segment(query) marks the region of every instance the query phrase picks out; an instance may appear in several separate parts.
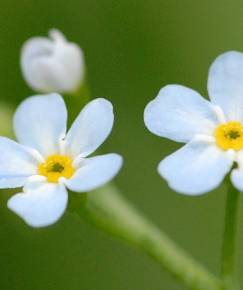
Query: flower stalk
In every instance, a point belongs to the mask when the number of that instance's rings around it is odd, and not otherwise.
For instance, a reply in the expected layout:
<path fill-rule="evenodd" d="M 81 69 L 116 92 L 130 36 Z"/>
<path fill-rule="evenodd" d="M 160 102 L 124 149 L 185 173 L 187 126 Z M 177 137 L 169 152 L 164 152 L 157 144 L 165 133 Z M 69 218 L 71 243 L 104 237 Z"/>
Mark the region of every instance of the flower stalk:
<path fill-rule="evenodd" d="M 230 290 L 237 289 L 237 283 L 235 280 L 235 257 L 236 245 L 237 223 L 238 204 L 239 200 L 239 191 L 233 187 L 229 179 L 227 179 L 227 195 L 226 199 L 225 218 L 225 222 L 223 238 L 222 255 L 221 275 L 223 280 L 225 284 L 225 288 Z"/>
<path fill-rule="evenodd" d="M 110 184 L 81 197 L 73 194 L 69 208 L 71 212 L 80 217 L 85 219 L 106 232 L 121 239 L 138 248 L 156 260 L 162 267 L 165 270 L 174 276 L 178 282 L 188 287 L 188 289 L 199 290 L 216 290 L 223 289 L 223 285 L 219 279 L 210 273 L 200 264 L 196 261 L 173 241 L 161 230 L 156 227 L 132 206 L 122 195 L 114 185 Z"/>
<path fill-rule="evenodd" d="M 85 75 L 83 81 L 77 90 L 72 93 L 64 94 L 64 96 L 63 96 L 65 101 L 72 109 L 69 113 L 69 120 L 68 120 L 70 124 L 69 125 L 73 122 L 75 118 L 79 113 L 81 108 L 83 108 L 88 102 L 92 100 L 90 91 L 87 78 L 87 75 Z"/>
<path fill-rule="evenodd" d="M 223 285 L 220 279 L 212 274 L 168 237 L 167 234 L 158 228 L 128 202 L 114 184 L 111 183 L 105 186 L 87 194 L 77 195 L 71 192 L 70 193 L 69 211 L 79 217 L 87 221 L 105 232 L 122 240 L 139 249 L 147 254 L 159 263 L 161 267 L 169 273 L 180 283 L 193 290 L 219 290 L 223 289 Z M 78 114 L 74 111 L 87 103 L 91 97 L 87 82 L 83 82 L 82 88 L 74 94 L 67 96 L 67 100 L 73 109 L 73 113 Z"/>

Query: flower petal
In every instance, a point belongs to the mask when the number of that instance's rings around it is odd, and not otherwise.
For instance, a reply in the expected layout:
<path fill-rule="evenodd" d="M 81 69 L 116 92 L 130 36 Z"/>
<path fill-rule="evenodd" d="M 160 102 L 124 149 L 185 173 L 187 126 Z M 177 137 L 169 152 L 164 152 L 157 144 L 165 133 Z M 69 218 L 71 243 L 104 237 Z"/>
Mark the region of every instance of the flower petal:
<path fill-rule="evenodd" d="M 18 187 L 23 186 L 29 176 L 36 174 L 38 161 L 34 156 L 34 152 L 23 146 L 9 139 L 0 136 L 0 153 L 1 151 L 0 158 L 0 188 L 14 188 Z"/>
<path fill-rule="evenodd" d="M 23 193 L 19 193 L 13 196 L 8 202 L 8 208 L 10 209 L 18 215 L 29 225 L 33 227 L 42 227 L 50 225 L 56 222 L 63 214 L 66 208 L 68 199 L 68 195 L 66 190 L 64 186 L 59 184 L 49 183 L 44 183 L 44 181 L 41 185 L 39 184 L 34 188 Z"/>
<path fill-rule="evenodd" d="M 233 184 L 239 191 L 243 191 L 243 151 L 239 151 L 237 155 L 237 161 L 238 167 L 232 170 L 231 175 L 231 180 Z"/>
<path fill-rule="evenodd" d="M 226 175 L 230 170 L 233 163 L 232 159 L 225 151 L 221 151 L 216 145 L 198 141 L 192 141 L 174 153 L 170 155 L 160 162 L 158 169 L 159 174 L 167 180 L 170 187 L 176 191 L 188 195 L 197 195 L 205 193 L 212 190 L 218 186 Z"/>
<path fill-rule="evenodd" d="M 70 190 L 78 192 L 87 192 L 92 190 L 103 185 L 108 182 L 117 174 L 120 169 L 122 165 L 122 157 L 117 154 L 105 154 L 107 155 L 102 155 L 81 160 L 80 168 L 76 172 L 72 178 L 68 180 L 64 180 L 66 185 Z"/>
<path fill-rule="evenodd" d="M 113 109 L 112 104 L 108 100 L 101 98 L 97 98 L 86 105 L 74 122 L 72 126 L 67 134 L 66 141 L 66 147 L 68 151 L 67 153 L 71 154 L 71 156 L 75 157 L 80 154 L 85 157 L 95 151 L 104 141 L 110 133 L 113 125 L 114 120 Z"/>
<path fill-rule="evenodd" d="M 41 92 L 46 90 L 47 92 L 51 86 L 50 81 L 49 74 L 46 75 L 42 68 L 40 70 L 40 65 L 42 60 L 46 61 L 45 60 L 53 55 L 53 44 L 51 40 L 47 38 L 41 37 L 33 37 L 27 41 L 23 46 L 21 52 L 21 67 L 23 75 L 28 84 L 36 90 Z"/>
<path fill-rule="evenodd" d="M 212 134 L 215 127 L 218 122 L 216 115 L 210 103 L 193 90 L 179 85 L 168 85 L 161 89 L 157 97 L 149 103 L 145 109 L 144 116 L 145 125 L 154 134 L 180 142 L 185 142 L 189 141 L 197 134 Z"/>
<path fill-rule="evenodd" d="M 56 29 L 52 29 L 49 33 L 55 43 L 55 52 L 53 55 L 53 61 L 57 69 L 50 75 L 54 76 L 57 71 L 61 72 L 59 77 L 58 75 L 57 84 L 55 87 L 60 92 L 74 92 L 78 90 L 81 82 L 83 79 L 85 71 L 85 66 L 83 53 L 81 49 L 77 44 L 67 41 L 62 33 Z M 51 66 L 50 71 L 51 73 Z"/>
<path fill-rule="evenodd" d="M 14 127 L 15 133 L 19 142 L 27 146 L 29 146 L 37 150 L 45 156 L 47 156 L 58 152 L 59 148 L 59 142 L 64 136 L 66 131 L 67 113 L 64 101 L 60 95 L 56 94 L 50 94 L 46 95 L 40 95 L 29 98 L 20 104 L 14 116 Z"/>
<path fill-rule="evenodd" d="M 210 98 L 212 102 L 218 105 L 222 108 L 225 113 L 228 120 L 240 121 L 241 123 L 243 120 L 243 54 L 235 51 L 230 51 L 219 56 L 213 63 L 209 71 L 208 84 L 208 90 Z"/>

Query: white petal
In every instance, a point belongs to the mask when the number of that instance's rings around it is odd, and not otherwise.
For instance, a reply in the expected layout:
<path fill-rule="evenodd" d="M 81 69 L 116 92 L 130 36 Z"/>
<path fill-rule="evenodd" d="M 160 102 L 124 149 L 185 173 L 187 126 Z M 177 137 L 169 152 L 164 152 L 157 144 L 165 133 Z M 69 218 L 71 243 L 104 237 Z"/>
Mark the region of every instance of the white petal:
<path fill-rule="evenodd" d="M 51 85 L 48 76 L 47 78 L 42 69 L 39 69 L 41 63 L 41 59 L 45 61 L 46 57 L 53 55 L 53 46 L 52 42 L 48 38 L 40 37 L 35 37 L 28 40 L 23 46 L 21 52 L 21 67 L 23 75 L 27 83 L 35 90 L 42 92 L 48 91 Z"/>
<path fill-rule="evenodd" d="M 222 108 L 225 113 L 228 120 L 243 121 L 243 54 L 235 51 L 231 51 L 223 54 L 218 57 L 213 63 L 209 71 L 208 84 L 208 89 L 210 98 L 212 102 L 218 105 Z"/>
<path fill-rule="evenodd" d="M 64 101 L 60 95 L 56 94 L 50 94 L 48 95 L 40 95 L 29 98 L 21 103 L 16 112 L 14 118 L 14 127 L 15 133 L 19 142 L 27 146 L 29 146 L 39 151 L 42 155 L 46 156 L 57 153 L 59 149 L 59 142 L 64 136 L 66 131 L 67 113 Z"/>
<path fill-rule="evenodd" d="M 233 169 L 231 175 L 231 180 L 234 185 L 239 191 L 243 191 L 243 151 L 239 151 L 237 155 L 237 161 L 236 161 L 238 166 L 236 167 L 238 168 Z"/>
<path fill-rule="evenodd" d="M 180 142 L 185 142 L 189 141 L 197 134 L 212 134 L 215 127 L 218 122 L 216 115 L 210 103 L 193 90 L 179 85 L 169 85 L 161 89 L 157 97 L 149 103 L 145 109 L 144 116 L 145 125 L 154 134 Z"/>
<path fill-rule="evenodd" d="M 57 79 L 56 91 L 61 92 L 75 92 L 79 88 L 80 84 L 83 79 L 85 72 L 85 66 L 83 53 L 80 47 L 74 43 L 65 41 L 61 41 L 59 36 L 60 32 L 52 29 L 51 34 L 53 38 L 56 36 L 56 48 L 54 58 L 55 65 L 59 65 L 60 70 L 63 74 Z M 56 71 L 52 74 L 54 75 Z"/>
<path fill-rule="evenodd" d="M 10 209 L 18 215 L 29 225 L 33 227 L 42 227 L 50 225 L 56 222 L 63 214 L 66 208 L 68 199 L 67 191 L 63 185 L 54 184 L 50 183 L 42 183 L 41 185 L 39 184 L 31 190 L 27 191 L 23 193 L 19 193 L 13 196 L 8 202 L 8 208 Z"/>
<path fill-rule="evenodd" d="M 42 37 L 34 37 L 28 40 L 24 45 L 21 52 L 21 66 L 24 78 L 33 89 L 42 92 L 72 92 L 77 90 L 84 75 L 84 60 L 82 50 L 75 44 L 67 41 L 60 31 L 56 30 L 50 30 L 50 39 Z"/>
<path fill-rule="evenodd" d="M 97 98 L 86 105 L 74 122 L 68 133 L 67 132 L 66 143 L 67 153 L 74 157 L 80 154 L 85 157 L 92 153 L 101 145 L 111 132 L 114 120 L 113 109 L 112 104 L 108 100 L 101 98 Z"/>
<path fill-rule="evenodd" d="M 105 154 L 107 155 L 102 155 L 94 157 L 83 159 L 79 168 L 71 179 L 65 181 L 66 186 L 72 191 L 81 192 L 87 192 L 92 190 L 103 185 L 111 180 L 117 174 L 120 169 L 122 165 L 122 157 L 117 154 Z"/>
<path fill-rule="evenodd" d="M 233 162 L 229 155 L 225 152 L 217 148 L 216 145 L 203 142 L 192 141 L 160 162 L 158 169 L 160 175 L 166 179 L 170 187 L 176 191 L 188 195 L 197 195 L 205 193 L 214 189 L 221 183 L 225 176 L 230 170 Z"/>
<path fill-rule="evenodd" d="M 23 186 L 29 176 L 36 174 L 38 163 L 37 159 L 34 157 L 34 153 L 27 148 L 9 139 L 0 136 L 0 153 L 1 151 L 0 158 L 0 188 L 13 188 Z"/>

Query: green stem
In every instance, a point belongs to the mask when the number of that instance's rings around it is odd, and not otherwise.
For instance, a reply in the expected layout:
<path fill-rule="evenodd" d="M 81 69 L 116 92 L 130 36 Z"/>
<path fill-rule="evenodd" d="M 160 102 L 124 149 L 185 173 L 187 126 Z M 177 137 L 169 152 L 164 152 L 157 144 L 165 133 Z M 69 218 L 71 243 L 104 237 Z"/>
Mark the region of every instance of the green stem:
<path fill-rule="evenodd" d="M 88 83 L 87 77 L 86 75 L 81 85 L 77 91 L 73 92 L 63 96 L 70 109 L 71 107 L 71 110 L 69 112 L 69 125 L 71 125 L 74 120 L 78 115 L 83 107 L 92 99 Z"/>
<path fill-rule="evenodd" d="M 77 204 L 77 199 L 70 205 L 70 210 L 107 232 L 122 239 L 131 244 L 137 247 L 155 259 L 161 266 L 175 277 L 178 281 L 186 286 L 190 289 L 199 290 L 214 290 L 223 289 L 220 280 L 211 274 L 201 265 L 197 262 L 182 249 L 178 246 L 164 233 L 150 222 L 121 196 L 116 187 L 108 185 L 104 187 L 86 195 L 85 202 L 83 199 L 81 204 Z M 74 194 L 71 194 L 72 198 L 76 198 Z"/>
<path fill-rule="evenodd" d="M 229 180 L 227 180 L 227 196 L 226 200 L 225 219 L 224 233 L 223 237 L 222 258 L 222 262 L 221 275 L 225 283 L 226 289 L 236 289 L 235 272 L 235 249 L 236 243 L 237 221 L 238 204 L 239 198 L 239 192 L 234 188 Z"/>

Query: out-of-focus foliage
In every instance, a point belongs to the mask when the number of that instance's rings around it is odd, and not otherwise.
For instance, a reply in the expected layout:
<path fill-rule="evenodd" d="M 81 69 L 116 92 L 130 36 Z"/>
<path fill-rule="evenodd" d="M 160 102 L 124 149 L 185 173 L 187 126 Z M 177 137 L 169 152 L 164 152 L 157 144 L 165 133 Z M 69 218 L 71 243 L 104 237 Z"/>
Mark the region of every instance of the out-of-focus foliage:
<path fill-rule="evenodd" d="M 21 44 L 31 36 L 46 35 L 49 28 L 56 27 L 63 31 L 67 38 L 80 44 L 84 49 L 89 74 L 88 78 L 94 96 L 103 96 L 109 98 L 114 104 L 116 112 L 116 124 L 113 132 L 108 141 L 102 146 L 102 152 L 119 152 L 125 156 L 125 165 L 116 182 L 130 200 L 148 215 L 154 221 L 214 272 L 218 272 L 218 260 L 220 252 L 225 192 L 223 186 L 210 194 L 195 198 L 185 197 L 172 192 L 156 172 L 157 163 L 166 155 L 174 151 L 178 145 L 154 136 L 145 129 L 143 122 L 143 110 L 148 101 L 153 98 L 161 87 L 168 83 L 179 83 L 192 87 L 206 96 L 206 82 L 209 65 L 218 54 L 231 49 L 243 51 L 243 1 L 230 1 L 156 0 L 123 1 L 101 0 L 75 0 L 65 1 L 1 0 L 0 7 L 0 125 L 1 134 L 9 134 L 10 126 L 9 115 L 20 101 L 33 94 L 22 79 L 19 66 L 19 55 Z M 147 257 L 133 249 L 97 230 L 68 213 L 64 217 L 60 222 L 49 228 L 38 230 L 27 227 L 19 218 L 6 209 L 6 202 L 12 191 L 2 191 L 0 198 L 0 271 L 1 289 L 8 290 L 145 290 L 181 289 L 166 273 L 162 273 L 158 265 Z M 243 247 L 240 242 L 238 259 L 241 264 Z M 78 110 L 71 107 L 72 102 L 68 102 L 69 110 Z M 243 239 L 241 229 L 239 239 Z"/>

